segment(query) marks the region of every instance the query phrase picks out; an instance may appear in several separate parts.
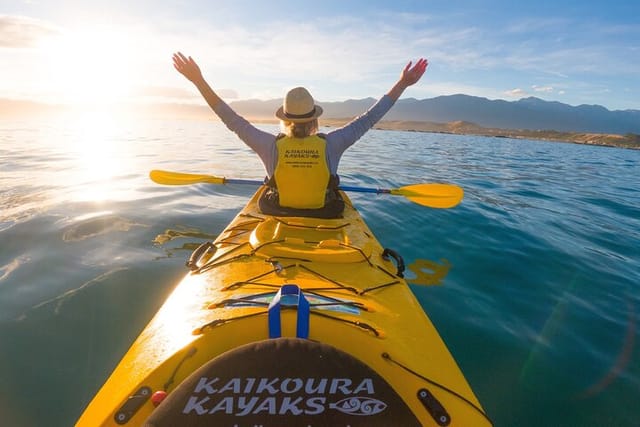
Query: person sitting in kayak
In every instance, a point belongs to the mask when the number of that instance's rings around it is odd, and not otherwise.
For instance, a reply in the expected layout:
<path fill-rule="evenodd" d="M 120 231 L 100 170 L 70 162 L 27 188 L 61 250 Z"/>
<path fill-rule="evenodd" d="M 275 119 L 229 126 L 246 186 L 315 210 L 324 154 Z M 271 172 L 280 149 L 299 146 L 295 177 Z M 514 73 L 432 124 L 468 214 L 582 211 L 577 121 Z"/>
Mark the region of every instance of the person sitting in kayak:
<path fill-rule="evenodd" d="M 174 68 L 195 85 L 213 111 L 229 129 L 233 132 L 261 158 L 267 173 L 267 189 L 260 199 L 259 207 L 262 212 L 269 215 L 332 218 L 340 217 L 344 208 L 344 203 L 337 190 L 339 181 L 337 170 L 340 159 L 345 150 L 357 141 L 383 117 L 407 88 L 420 80 L 428 65 L 428 60 L 420 58 L 413 66 L 411 60 L 403 69 L 399 79 L 386 94 L 364 113 L 344 126 L 324 134 L 318 133 L 318 118 L 324 111 L 303 86 L 292 89 L 286 94 L 281 107 L 274 113 L 281 121 L 282 133 L 277 135 L 258 129 L 234 111 L 216 94 L 203 77 L 200 69 L 194 59 L 178 52 L 173 55 Z"/>

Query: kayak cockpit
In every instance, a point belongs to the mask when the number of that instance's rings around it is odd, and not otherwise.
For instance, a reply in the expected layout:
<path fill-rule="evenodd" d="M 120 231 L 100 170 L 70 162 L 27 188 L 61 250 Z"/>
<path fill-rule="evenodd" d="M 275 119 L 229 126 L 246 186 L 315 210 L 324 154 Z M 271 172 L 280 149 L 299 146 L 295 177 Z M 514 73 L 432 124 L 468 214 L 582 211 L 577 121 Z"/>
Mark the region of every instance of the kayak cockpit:
<path fill-rule="evenodd" d="M 271 257 L 296 258 L 317 262 L 340 263 L 351 263 L 365 261 L 371 256 L 372 248 L 370 237 L 362 233 L 361 229 L 353 227 L 348 221 L 340 220 L 312 220 L 305 218 L 304 222 L 296 222 L 295 218 L 285 219 L 274 217 L 268 217 L 258 224 L 251 233 L 249 242 L 254 251 Z"/>

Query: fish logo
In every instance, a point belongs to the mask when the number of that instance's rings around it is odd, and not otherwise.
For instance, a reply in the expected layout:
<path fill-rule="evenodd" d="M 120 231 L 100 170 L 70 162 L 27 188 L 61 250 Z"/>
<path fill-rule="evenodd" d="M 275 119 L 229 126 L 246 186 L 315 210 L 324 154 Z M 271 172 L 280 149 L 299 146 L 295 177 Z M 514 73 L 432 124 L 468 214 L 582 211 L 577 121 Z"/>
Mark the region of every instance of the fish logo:
<path fill-rule="evenodd" d="M 360 397 L 357 396 L 346 398 L 335 403 L 330 404 L 330 408 L 334 409 L 346 414 L 362 416 L 366 416 L 375 415 L 382 412 L 387 408 L 387 404 L 379 400 L 367 397 Z"/>

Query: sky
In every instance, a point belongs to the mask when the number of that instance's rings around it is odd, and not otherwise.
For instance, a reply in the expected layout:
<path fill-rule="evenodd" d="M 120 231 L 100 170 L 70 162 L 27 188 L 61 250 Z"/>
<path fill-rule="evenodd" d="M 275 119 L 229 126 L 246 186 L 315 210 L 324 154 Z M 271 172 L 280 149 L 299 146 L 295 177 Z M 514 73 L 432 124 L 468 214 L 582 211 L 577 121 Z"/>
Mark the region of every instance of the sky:
<path fill-rule="evenodd" d="M 320 103 L 382 96 L 397 80 L 406 62 L 425 56 L 431 64 L 422 80 L 402 95 L 419 99 L 462 93 L 492 99 L 515 100 L 531 96 L 572 105 L 599 104 L 611 110 L 640 109 L 640 0 L 578 1 L 561 0 L 528 2 L 488 0 L 407 1 L 343 0 L 304 1 L 188 0 L 0 0 L 0 99 L 19 99 L 80 106 L 159 102 L 203 103 L 195 88 L 172 68 L 171 53 L 180 51 L 195 58 L 208 82 L 225 100 L 281 98 L 290 87 L 306 86 Z"/>

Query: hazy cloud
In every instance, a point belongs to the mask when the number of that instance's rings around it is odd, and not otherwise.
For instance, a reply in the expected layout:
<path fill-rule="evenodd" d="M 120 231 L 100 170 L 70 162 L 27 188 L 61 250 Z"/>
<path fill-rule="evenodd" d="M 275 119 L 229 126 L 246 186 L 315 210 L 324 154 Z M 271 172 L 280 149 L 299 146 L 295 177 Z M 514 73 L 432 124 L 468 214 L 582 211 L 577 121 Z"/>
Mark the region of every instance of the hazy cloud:
<path fill-rule="evenodd" d="M 200 96 L 197 92 L 184 89 L 171 87 L 153 86 L 148 86 L 138 89 L 136 92 L 137 95 L 148 97 L 178 98 L 200 98 Z"/>
<path fill-rule="evenodd" d="M 526 97 L 530 94 L 524 90 L 519 88 L 517 88 L 507 91 L 504 92 L 505 95 L 512 98 L 519 98 Z"/>
<path fill-rule="evenodd" d="M 552 93 L 554 92 L 554 88 L 550 86 L 541 86 L 533 85 L 532 88 L 535 92 Z"/>
<path fill-rule="evenodd" d="M 136 94 L 141 96 L 148 97 L 166 98 L 190 100 L 195 99 L 199 101 L 203 98 L 195 89 L 186 89 L 174 87 L 156 86 L 146 86 L 136 91 Z M 231 89 L 216 89 L 216 93 L 220 96 L 226 99 L 234 99 L 238 98 L 237 92 Z"/>
<path fill-rule="evenodd" d="M 42 38 L 60 33 L 60 30 L 47 22 L 23 16 L 0 15 L 0 47 L 17 48 L 26 48 L 35 46 Z"/>

